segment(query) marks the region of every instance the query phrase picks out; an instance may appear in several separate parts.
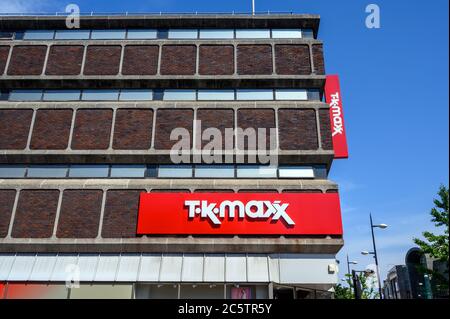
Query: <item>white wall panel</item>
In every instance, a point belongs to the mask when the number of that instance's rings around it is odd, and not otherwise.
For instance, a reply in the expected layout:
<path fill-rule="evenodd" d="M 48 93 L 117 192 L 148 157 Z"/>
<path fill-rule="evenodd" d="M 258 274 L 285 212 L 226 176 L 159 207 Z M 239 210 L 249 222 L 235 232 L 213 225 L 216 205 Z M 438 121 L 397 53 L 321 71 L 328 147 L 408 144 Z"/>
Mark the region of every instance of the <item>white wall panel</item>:
<path fill-rule="evenodd" d="M 183 258 L 182 273 L 182 282 L 199 282 L 203 281 L 203 255 L 199 254 L 195 255 L 185 254 Z"/>
<path fill-rule="evenodd" d="M 182 264 L 183 258 L 181 254 L 164 254 L 162 260 L 161 269 L 159 281 L 164 282 L 179 282 L 181 279 L 181 274 Z"/>
<path fill-rule="evenodd" d="M 48 254 L 50 255 L 38 255 L 34 264 L 29 280 L 32 281 L 49 281 L 54 268 L 55 264 L 57 260 L 56 254 L 52 255 Z"/>
<path fill-rule="evenodd" d="M 225 255 L 221 254 L 206 254 L 204 262 L 204 282 L 225 282 Z"/>
<path fill-rule="evenodd" d="M 138 279 L 138 281 L 145 282 L 156 282 L 158 281 L 161 264 L 161 260 L 162 258 L 161 254 L 143 254 L 142 256 L 140 269 Z"/>
<path fill-rule="evenodd" d="M 8 277 L 8 281 L 13 281 L 28 280 L 29 277 L 31 273 L 34 263 L 35 259 L 35 255 L 18 255 L 18 258 L 15 258 L 12 268 Z"/>
<path fill-rule="evenodd" d="M 227 282 L 247 282 L 246 257 L 244 254 L 227 254 L 226 256 L 225 277 Z"/>
<path fill-rule="evenodd" d="M 117 273 L 116 281 L 129 282 L 133 282 L 137 280 L 139 268 L 140 260 L 140 255 L 122 255 L 120 259 L 118 272 Z"/>

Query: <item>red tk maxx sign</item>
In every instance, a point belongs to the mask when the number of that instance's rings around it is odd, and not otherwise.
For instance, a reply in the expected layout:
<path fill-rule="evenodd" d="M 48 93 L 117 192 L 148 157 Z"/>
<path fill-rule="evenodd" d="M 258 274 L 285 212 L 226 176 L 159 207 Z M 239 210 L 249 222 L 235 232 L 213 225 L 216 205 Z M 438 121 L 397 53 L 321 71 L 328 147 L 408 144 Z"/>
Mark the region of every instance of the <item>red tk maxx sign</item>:
<path fill-rule="evenodd" d="M 285 234 L 306 235 L 342 235 L 342 227 L 339 197 L 337 193 L 238 193 L 141 193 L 137 227 L 137 234 L 268 234 L 281 235 Z"/>
<path fill-rule="evenodd" d="M 336 75 L 327 75 L 326 79 L 325 90 L 326 101 L 330 106 L 330 116 L 332 133 L 333 149 L 334 147 L 335 158 L 348 158 L 348 148 L 347 144 L 345 127 L 344 122 L 344 117 L 342 104 L 342 100 L 339 82 L 339 77 Z"/>

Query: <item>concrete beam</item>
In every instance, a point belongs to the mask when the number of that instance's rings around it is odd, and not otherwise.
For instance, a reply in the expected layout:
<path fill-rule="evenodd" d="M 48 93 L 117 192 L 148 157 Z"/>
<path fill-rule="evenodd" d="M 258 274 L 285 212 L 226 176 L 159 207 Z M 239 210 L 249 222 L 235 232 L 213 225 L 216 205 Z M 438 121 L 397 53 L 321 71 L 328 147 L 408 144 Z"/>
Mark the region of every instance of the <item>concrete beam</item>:
<path fill-rule="evenodd" d="M 342 238 L 272 238 L 247 238 L 235 236 L 231 238 L 218 237 L 196 238 L 190 237 L 146 237 L 130 239 L 71 239 L 0 239 L 0 253 L 33 253 L 38 252 L 69 253 L 119 253 L 123 252 L 134 253 L 240 253 L 307 253 L 336 254 L 342 247 L 344 243 Z"/>
<path fill-rule="evenodd" d="M 100 29 L 104 28 L 108 29 L 121 28 L 159 28 L 163 29 L 170 28 L 306 28 L 311 29 L 317 34 L 320 21 L 320 15 L 302 14 L 279 14 L 261 15 L 239 14 L 166 14 L 164 13 L 160 15 L 156 14 L 114 15 L 102 15 L 90 16 L 82 15 L 80 21 L 81 28 L 88 29 Z M 66 16 L 47 15 L 49 16 L 0 16 L 0 28 L 4 30 L 43 29 L 66 29 Z"/>

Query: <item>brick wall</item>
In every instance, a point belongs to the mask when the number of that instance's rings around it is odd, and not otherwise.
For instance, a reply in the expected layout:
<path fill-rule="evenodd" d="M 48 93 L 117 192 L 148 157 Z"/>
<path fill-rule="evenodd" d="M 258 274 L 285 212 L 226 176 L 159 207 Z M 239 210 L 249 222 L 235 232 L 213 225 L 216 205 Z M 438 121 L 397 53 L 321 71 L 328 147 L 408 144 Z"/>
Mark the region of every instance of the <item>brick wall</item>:
<path fill-rule="evenodd" d="M 193 122 L 193 110 L 187 109 L 159 109 L 156 114 L 155 146 L 156 149 L 164 149 L 168 150 L 172 148 L 177 142 L 176 140 L 170 140 L 171 133 L 175 128 L 185 129 L 189 134 L 192 144 Z"/>
<path fill-rule="evenodd" d="M 131 238 L 136 237 L 136 230 L 139 201 L 139 194 L 145 190 L 109 190 L 107 193 L 103 220 L 102 237 L 107 238 Z"/>
<path fill-rule="evenodd" d="M 81 72 L 84 50 L 84 46 L 53 45 L 50 49 L 47 64 L 46 71 L 46 75 L 79 75 Z"/>
<path fill-rule="evenodd" d="M 5 190 L 0 190 L 0 238 L 3 238 L 7 236 L 11 217 L 15 199 L 16 191 L 14 190 L 7 189 Z"/>
<path fill-rule="evenodd" d="M 26 189 L 20 190 L 12 224 L 11 238 L 95 238 L 99 235 L 103 238 L 137 238 L 136 232 L 139 201 L 139 194 L 147 190 L 133 189 L 63 189 L 59 206 L 60 190 L 50 189 Z M 0 189 L 0 238 L 6 238 L 13 213 L 16 190 L 7 189 L 7 190 Z M 200 185 L 192 192 L 217 192 L 221 193 L 246 192 L 253 192 L 276 193 L 280 192 L 299 193 L 321 193 L 322 189 L 247 189 L 243 188 L 238 190 L 228 189 L 202 189 Z M 190 192 L 188 189 L 153 189 L 150 191 L 167 192 Z M 326 192 L 338 192 L 334 189 L 327 189 Z"/>
<path fill-rule="evenodd" d="M 8 75 L 39 75 L 42 73 L 44 65 L 47 48 L 47 46 L 14 46 L 12 54 L 11 59 L 9 63 L 8 70 Z"/>
<path fill-rule="evenodd" d="M 92 45 L 87 48 L 86 58 L 84 70 L 84 75 L 117 75 L 119 72 L 119 65 L 121 57 L 121 46 L 108 46 Z"/>
<path fill-rule="evenodd" d="M 316 115 L 314 110 L 279 109 L 279 123 L 280 127 L 279 131 L 280 147 L 283 150 L 313 150 L 318 148 L 317 126 L 316 121 Z"/>
<path fill-rule="evenodd" d="M 161 60 L 161 75 L 192 75 L 196 73 L 196 46 L 190 45 L 166 45 L 162 47 Z"/>
<path fill-rule="evenodd" d="M 103 192 L 100 190 L 64 190 L 57 230 L 57 238 L 97 238 L 102 202 Z"/>
<path fill-rule="evenodd" d="M 2 74 L 4 72 L 8 57 L 10 49 L 9 46 L 0 46 L 0 74 Z"/>
<path fill-rule="evenodd" d="M 311 70 L 309 49 L 309 45 L 275 45 L 276 66 L 276 70 L 277 74 L 290 75 L 300 74 L 303 75 L 307 75 L 311 74 Z"/>
<path fill-rule="evenodd" d="M 154 109 L 144 108 L 119 108 L 113 109 L 105 108 L 59 109 L 4 109 L 0 109 L 0 150 L 22 150 L 26 148 L 30 129 L 32 130 L 30 142 L 30 150 L 63 150 L 69 146 L 74 150 L 107 150 L 111 146 L 113 150 L 150 150 L 153 141 L 155 150 L 169 150 L 179 139 L 171 141 L 170 136 L 173 129 L 184 128 L 189 132 L 192 144 L 193 130 L 194 110 L 189 108 L 180 108 L 162 107 Z M 278 110 L 278 123 L 279 145 L 281 150 L 317 150 L 319 146 L 317 119 L 320 126 L 321 147 L 325 150 L 332 150 L 331 132 L 328 108 L 311 109 L 297 108 L 282 108 Z M 218 128 L 223 138 L 223 147 L 225 147 L 225 128 L 234 128 L 235 116 L 238 127 L 245 131 L 238 132 L 238 137 L 246 143 L 237 146 L 235 141 L 230 144 L 241 149 L 249 149 L 247 136 L 243 139 L 246 129 L 254 129 L 256 134 L 260 128 L 266 129 L 266 150 L 269 146 L 270 128 L 276 128 L 276 110 L 271 108 L 240 108 L 236 110 L 226 107 L 218 109 L 205 107 L 197 109 L 196 120 L 201 120 L 201 133 L 210 128 Z M 72 122 L 74 117 L 72 139 L 69 140 Z M 34 111 L 35 113 L 34 127 L 30 128 Z M 209 143 L 211 136 L 208 140 L 202 141 L 202 147 Z M 153 136 L 153 122 L 155 122 L 155 136 Z"/>
<path fill-rule="evenodd" d="M 71 147 L 74 149 L 107 149 L 109 146 L 110 135 L 112 122 L 112 110 L 96 109 L 85 109 L 77 111 Z"/>
<path fill-rule="evenodd" d="M 136 45 L 130 45 L 126 46 L 125 45 L 124 54 L 122 72 L 123 75 L 156 75 L 158 66 L 158 61 L 159 47 L 150 45 L 151 46 L 143 45 L 140 46 Z"/>
<path fill-rule="evenodd" d="M 36 111 L 36 116 L 34 124 L 30 148 L 33 149 L 66 149 L 68 145 L 73 111 L 70 109 L 57 109 L 55 110 L 41 109 Z"/>
<path fill-rule="evenodd" d="M 243 132 L 238 132 L 237 137 L 238 139 L 237 148 L 241 150 L 244 149 L 248 149 L 252 150 L 259 149 L 270 149 L 270 128 L 276 128 L 275 119 L 275 111 L 271 109 L 239 109 L 237 113 L 237 123 L 238 127 L 242 128 Z M 245 130 L 250 128 L 251 129 L 255 129 L 255 133 L 258 134 L 258 129 L 266 129 L 266 138 L 265 145 L 259 145 L 259 138 L 253 145 L 256 147 L 252 147 L 249 143 L 248 139 L 244 138 Z"/>
<path fill-rule="evenodd" d="M 331 150 L 333 149 L 332 136 L 330 118 L 330 114 L 329 110 L 326 110 L 323 109 L 319 110 L 319 121 L 320 125 L 321 135 L 322 148 L 326 150 Z"/>
<path fill-rule="evenodd" d="M 114 132 L 113 149 L 126 149 L 130 150 L 137 149 L 149 149 L 151 145 L 153 120 L 153 110 L 145 109 L 117 109 L 114 127 Z"/>
<path fill-rule="evenodd" d="M 26 146 L 32 118 L 33 110 L 29 109 L 0 109 L 0 149 L 24 149 Z"/>
<path fill-rule="evenodd" d="M 199 55 L 199 74 L 204 75 L 230 75 L 234 73 L 234 47 L 230 45 L 201 45 Z"/>
<path fill-rule="evenodd" d="M 58 204 L 59 192 L 58 190 L 21 190 L 13 224 L 12 232 L 11 236 L 15 238 L 47 238 L 52 236 Z"/>
<path fill-rule="evenodd" d="M 222 137 L 222 148 L 227 149 L 232 149 L 234 144 L 233 140 L 233 136 L 227 138 L 225 134 L 225 128 L 234 128 L 234 114 L 233 110 L 229 109 L 199 109 L 197 113 L 197 120 L 201 121 L 201 132 L 202 136 L 208 128 L 216 128 L 219 130 Z M 202 140 L 201 144 L 197 144 L 197 147 L 203 147 L 209 143 L 209 139 L 207 135 L 205 135 L 206 140 Z"/>
<path fill-rule="evenodd" d="M 237 73 L 240 75 L 265 75 L 272 74 L 273 67 L 272 64 L 272 47 L 269 45 L 238 45 L 237 50 Z"/>
<path fill-rule="evenodd" d="M 281 75 L 309 75 L 313 72 L 321 75 L 325 74 L 322 44 L 276 44 L 270 42 L 261 44 L 205 44 L 197 45 L 187 43 L 180 45 L 165 44 L 160 46 L 143 44 L 137 45 L 82 45 L 78 45 L 53 44 L 49 46 L 45 45 L 17 45 L 13 47 L 10 61 L 7 67 L 7 75 L 40 75 L 46 63 L 45 75 L 54 76 L 76 76 L 82 74 L 91 76 L 120 75 L 156 75 L 159 69 L 161 75 L 196 75 L 198 63 L 198 75 L 231 75 L 235 73 L 239 75 L 270 75 L 274 72 Z M 3 44 L 0 48 L 0 75 L 5 70 L 10 47 Z M 315 69 L 312 71 L 311 58 L 314 62 Z M 235 71 L 235 59 L 238 67 Z M 310 56 L 310 45 L 313 54 Z M 160 66 L 158 60 L 161 53 Z M 48 56 L 46 61 L 47 49 Z"/>
<path fill-rule="evenodd" d="M 315 73 L 319 75 L 324 75 L 325 73 L 324 59 L 323 52 L 323 45 L 321 44 L 316 44 L 312 46 L 313 58 L 314 63 Z"/>

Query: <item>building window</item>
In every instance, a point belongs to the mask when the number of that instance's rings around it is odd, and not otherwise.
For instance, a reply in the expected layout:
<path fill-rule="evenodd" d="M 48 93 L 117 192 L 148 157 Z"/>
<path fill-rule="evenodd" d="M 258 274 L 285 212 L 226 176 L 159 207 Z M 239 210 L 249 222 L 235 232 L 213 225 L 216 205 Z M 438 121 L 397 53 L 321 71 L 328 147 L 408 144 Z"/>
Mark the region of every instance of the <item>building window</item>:
<path fill-rule="evenodd" d="M 7 101 L 9 97 L 9 92 L 5 91 L 0 91 L 0 101 Z"/>
<path fill-rule="evenodd" d="M 234 90 L 198 90 L 198 100 L 234 100 Z"/>
<path fill-rule="evenodd" d="M 42 95 L 43 91 L 41 90 L 12 90 L 9 95 L 9 100 L 12 101 L 39 101 L 42 99 Z"/>
<path fill-rule="evenodd" d="M 325 165 L 318 165 L 314 167 L 314 178 L 319 179 L 327 179 L 327 169 Z"/>
<path fill-rule="evenodd" d="M 273 94 L 273 90 L 259 90 L 244 89 L 240 90 L 236 90 L 236 96 L 237 100 L 273 100 L 274 98 Z"/>
<path fill-rule="evenodd" d="M 128 30 L 127 35 L 127 39 L 156 39 L 157 37 L 157 30 L 151 29 L 137 29 L 133 30 Z"/>
<path fill-rule="evenodd" d="M 282 178 L 314 178 L 314 171 L 312 167 L 289 166 L 280 166 L 279 169 L 279 177 Z"/>
<path fill-rule="evenodd" d="M 307 92 L 306 90 L 286 89 L 279 89 L 275 90 L 275 99 L 278 100 L 308 100 Z"/>
<path fill-rule="evenodd" d="M 234 30 L 232 29 L 201 29 L 199 35 L 200 33 L 200 39 L 233 39 L 234 37 Z"/>
<path fill-rule="evenodd" d="M 13 39 L 14 35 L 14 32 L 0 31 L 0 40 L 6 40 Z"/>
<path fill-rule="evenodd" d="M 69 177 L 82 178 L 90 177 L 91 178 L 97 178 L 108 177 L 109 175 L 109 165 L 71 165 L 71 167 L 69 173 Z"/>
<path fill-rule="evenodd" d="M 270 29 L 236 29 L 236 38 L 239 39 L 266 39 L 270 38 Z"/>
<path fill-rule="evenodd" d="M 124 89 L 120 90 L 96 89 L 88 90 L 19 90 L 3 91 L 1 97 L 3 100 L 16 101 L 79 101 L 81 91 L 81 100 L 86 101 L 115 101 L 119 100 L 124 101 L 154 100 L 181 101 L 229 101 L 236 100 L 247 101 L 270 100 L 295 100 L 302 101 L 306 100 L 317 101 L 321 101 L 321 92 L 317 89 L 276 89 L 274 95 L 274 90 L 270 89 L 249 89 L 227 90 L 211 90 L 207 89 L 203 90 L 169 89 Z"/>
<path fill-rule="evenodd" d="M 87 30 L 30 30 L 14 32 L 0 32 L 0 39 L 31 40 L 89 40 L 115 40 L 126 39 L 130 40 L 147 39 L 223 39 L 287 39 L 314 39 L 314 31 L 310 29 L 215 29 L 131 29 L 127 30 L 123 29 Z"/>
<path fill-rule="evenodd" d="M 101 40 L 120 39 L 125 39 L 126 30 L 92 30 L 91 37 L 91 39 L 96 40 Z"/>
<path fill-rule="evenodd" d="M 302 32 L 302 37 L 305 38 L 310 39 L 314 39 L 314 33 L 312 29 L 303 29 Z"/>
<path fill-rule="evenodd" d="M 164 95 L 163 99 L 166 100 L 196 100 L 196 91 L 194 90 L 174 90 L 170 89 L 168 90 L 164 90 Z"/>
<path fill-rule="evenodd" d="M 64 165 L 30 165 L 28 168 L 27 173 L 27 177 L 30 178 L 62 178 L 66 177 L 68 168 L 68 166 Z"/>
<path fill-rule="evenodd" d="M 288 38 L 302 38 L 302 30 L 300 29 L 272 29 L 272 38 L 277 38 L 281 39 Z"/>
<path fill-rule="evenodd" d="M 152 100 L 152 90 L 140 89 L 125 89 L 120 91 L 120 100 L 128 101 L 133 100 Z"/>
<path fill-rule="evenodd" d="M 7 164 L 0 164 L 0 178 L 65 178 L 66 176 L 70 178 L 274 178 L 304 178 L 327 179 L 327 170 L 325 165 L 303 166 L 282 166 L 278 167 L 265 165 L 253 165 L 249 164 L 239 165 L 206 164 L 190 165 L 183 164 L 179 165 L 164 164 L 160 165 L 130 164 L 73 164 L 69 165 L 61 164 L 37 164 L 33 165 Z"/>
<path fill-rule="evenodd" d="M 63 101 L 80 100 L 81 91 L 79 90 L 45 90 L 43 96 L 43 100 L 46 101 Z"/>
<path fill-rule="evenodd" d="M 170 29 L 168 32 L 168 38 L 171 39 L 197 39 L 198 37 L 198 30 L 194 29 Z"/>
<path fill-rule="evenodd" d="M 311 89 L 307 91 L 307 99 L 309 100 L 316 101 L 320 101 L 321 99 L 320 91 L 317 89 Z"/>
<path fill-rule="evenodd" d="M 54 35 L 55 31 L 53 30 L 27 30 L 29 31 L 25 31 L 23 38 L 25 40 L 50 40 L 54 38 Z"/>
<path fill-rule="evenodd" d="M 234 166 L 232 165 L 197 165 L 195 168 L 195 177 L 198 178 L 234 178 Z"/>
<path fill-rule="evenodd" d="M 0 178 L 23 178 L 25 175 L 26 167 L 23 165 L 0 165 Z"/>
<path fill-rule="evenodd" d="M 237 166 L 237 178 L 276 178 L 277 176 L 277 167 L 268 166 L 248 165 L 244 165 L 240 166 Z"/>
<path fill-rule="evenodd" d="M 57 30 L 55 35 L 55 39 L 58 40 L 86 40 L 90 38 L 90 30 Z"/>
<path fill-rule="evenodd" d="M 82 94 L 82 100 L 99 101 L 103 101 L 118 100 L 119 94 L 119 90 L 84 90 Z"/>
<path fill-rule="evenodd" d="M 191 178 L 192 176 L 192 166 L 188 165 L 160 165 L 158 169 L 158 177 L 161 178 Z"/>
<path fill-rule="evenodd" d="M 110 177 L 115 178 L 122 178 L 126 177 L 133 178 L 141 178 L 145 177 L 146 166 L 144 165 L 112 165 L 111 168 L 111 172 Z"/>

